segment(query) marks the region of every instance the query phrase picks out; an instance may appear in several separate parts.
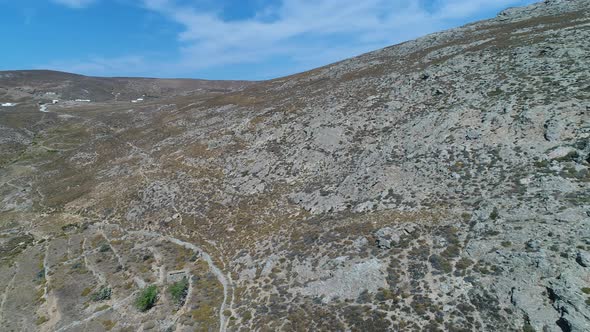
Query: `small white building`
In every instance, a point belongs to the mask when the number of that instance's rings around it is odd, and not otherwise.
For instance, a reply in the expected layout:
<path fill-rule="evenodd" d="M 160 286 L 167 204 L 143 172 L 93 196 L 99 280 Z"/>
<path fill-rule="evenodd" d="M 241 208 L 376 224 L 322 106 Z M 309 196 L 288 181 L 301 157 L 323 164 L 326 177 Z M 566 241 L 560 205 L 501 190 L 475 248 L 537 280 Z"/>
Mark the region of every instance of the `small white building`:
<path fill-rule="evenodd" d="M 56 104 L 59 103 L 59 100 L 55 99 L 53 101 L 52 99 L 52 104 Z"/>
<path fill-rule="evenodd" d="M 4 102 L 5 103 L 0 103 L 0 106 L 3 107 L 13 107 L 17 105 L 18 104 L 14 103 Z"/>
<path fill-rule="evenodd" d="M 79 102 L 91 102 L 91 100 L 85 99 L 77 99 L 74 101 Z"/>

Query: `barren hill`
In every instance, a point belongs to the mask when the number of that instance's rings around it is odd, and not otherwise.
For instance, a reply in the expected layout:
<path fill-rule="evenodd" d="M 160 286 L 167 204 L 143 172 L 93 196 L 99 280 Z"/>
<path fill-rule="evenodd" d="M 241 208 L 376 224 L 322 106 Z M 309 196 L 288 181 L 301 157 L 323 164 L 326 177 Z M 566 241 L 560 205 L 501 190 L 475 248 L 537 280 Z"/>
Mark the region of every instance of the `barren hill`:
<path fill-rule="evenodd" d="M 159 80 L 62 78 L 30 78 L 26 75 L 0 79 L 0 89 L 15 91 L 25 86 L 45 93 L 47 84 L 67 81 L 61 95 L 83 88 L 97 94 L 90 102 L 58 102 L 40 111 L 36 94 L 6 101 L 21 104 L 0 108 L 0 325 L 8 331 L 94 331 L 112 330 L 196 331 L 295 331 L 590 331 L 590 2 L 586 0 L 548 0 L 531 6 L 504 10 L 496 18 L 428 36 L 297 75 L 261 82 L 183 83 Z M 111 93 L 144 83 L 169 92 L 137 102 L 107 97 Z"/>
<path fill-rule="evenodd" d="M 183 94 L 200 93 L 227 92 L 242 88 L 252 83 L 245 81 L 216 81 L 187 79 L 120 78 L 91 77 L 68 73 L 46 70 L 24 70 L 22 71 L 0 71 L 0 101 L 4 99 L 22 101 L 32 98 L 40 100 L 50 100 L 55 99 L 72 100 L 81 99 L 95 102 L 116 101 L 127 101 L 144 96 L 151 98 L 169 97 Z"/>

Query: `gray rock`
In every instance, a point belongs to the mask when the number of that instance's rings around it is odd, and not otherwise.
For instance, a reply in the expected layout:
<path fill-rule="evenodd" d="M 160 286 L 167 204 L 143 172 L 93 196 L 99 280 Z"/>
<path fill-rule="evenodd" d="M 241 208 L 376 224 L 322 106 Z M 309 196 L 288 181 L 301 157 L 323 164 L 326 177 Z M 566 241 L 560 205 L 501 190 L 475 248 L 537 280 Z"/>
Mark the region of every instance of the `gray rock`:
<path fill-rule="evenodd" d="M 561 146 L 549 152 L 548 157 L 550 160 L 563 158 L 569 155 L 571 155 L 577 152 L 578 151 L 574 148 L 569 146 Z"/>
<path fill-rule="evenodd" d="M 590 267 L 590 254 L 586 252 L 578 252 L 576 256 L 576 262 L 582 266 L 585 267 Z"/>
<path fill-rule="evenodd" d="M 390 249 L 391 247 L 391 241 L 387 240 L 388 239 L 379 238 L 381 239 L 377 239 L 376 242 L 377 246 L 381 249 Z"/>
<path fill-rule="evenodd" d="M 476 140 L 480 138 L 481 137 L 481 133 L 477 130 L 473 129 L 469 129 L 466 133 L 465 138 L 469 140 Z"/>
<path fill-rule="evenodd" d="M 541 246 L 541 245 L 540 241 L 532 239 L 526 242 L 526 247 L 531 250 L 534 251 L 539 251 Z"/>
<path fill-rule="evenodd" d="M 400 236 L 399 230 L 394 229 L 390 227 L 384 227 L 375 232 L 376 244 L 379 248 L 384 249 L 390 249 L 394 243 L 399 242 Z"/>
<path fill-rule="evenodd" d="M 560 315 L 559 319 L 555 322 L 562 331 L 590 331 L 590 322 L 586 304 L 585 303 L 585 297 L 576 296 L 579 292 L 580 288 L 585 287 L 586 281 L 584 280 L 585 276 L 577 273 L 571 270 L 566 270 L 555 280 L 551 280 L 547 288 L 548 295 L 553 307 Z"/>
<path fill-rule="evenodd" d="M 544 138 L 548 141 L 552 142 L 553 141 L 558 141 L 560 138 L 561 132 L 563 128 L 562 127 L 561 123 L 555 120 L 556 119 L 552 119 L 547 121 L 544 125 L 545 130 L 544 134 Z"/>

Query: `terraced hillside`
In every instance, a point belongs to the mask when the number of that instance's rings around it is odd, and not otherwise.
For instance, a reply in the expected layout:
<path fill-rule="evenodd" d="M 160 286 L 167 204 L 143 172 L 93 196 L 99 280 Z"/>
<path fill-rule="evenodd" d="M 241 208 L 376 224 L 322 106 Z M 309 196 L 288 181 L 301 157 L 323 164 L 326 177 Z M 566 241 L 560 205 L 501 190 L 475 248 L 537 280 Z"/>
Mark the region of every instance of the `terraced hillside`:
<path fill-rule="evenodd" d="M 132 103 L 128 86 L 116 87 L 130 98 L 52 104 L 40 113 L 38 102 L 47 88 L 8 101 L 19 105 L 0 108 L 0 326 L 9 331 L 251 331 L 385 331 L 590 331 L 590 0 L 548 0 L 528 7 L 508 9 L 493 19 L 438 33 L 308 72 L 264 82 L 238 83 L 225 90 L 176 91 Z M 36 86 L 30 78 L 11 86 L 0 78 L 0 87 L 15 94 L 19 86 Z"/>

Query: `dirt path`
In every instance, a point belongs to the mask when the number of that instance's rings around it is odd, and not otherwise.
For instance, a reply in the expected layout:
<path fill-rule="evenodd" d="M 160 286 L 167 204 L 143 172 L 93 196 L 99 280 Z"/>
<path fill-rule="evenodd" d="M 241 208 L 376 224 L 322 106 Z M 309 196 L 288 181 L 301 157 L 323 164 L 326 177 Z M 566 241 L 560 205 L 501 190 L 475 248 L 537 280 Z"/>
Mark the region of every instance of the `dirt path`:
<path fill-rule="evenodd" d="M 81 256 L 86 267 L 92 274 L 98 281 L 99 279 L 100 284 L 106 284 L 107 282 L 106 278 L 103 273 L 92 264 L 90 262 L 88 259 L 87 254 L 88 252 L 92 253 L 94 251 L 92 250 L 86 250 L 85 247 L 87 238 L 85 237 L 83 241 L 82 247 L 83 249 L 83 253 Z"/>
<path fill-rule="evenodd" d="M 160 234 L 160 233 L 148 231 L 128 231 L 128 234 L 134 235 L 138 235 L 157 238 L 158 239 L 167 241 L 194 251 L 200 254 L 200 255 L 207 263 L 212 273 L 217 277 L 218 281 L 222 284 L 224 293 L 223 301 L 221 305 L 219 313 L 220 319 L 220 332 L 225 332 L 227 328 L 228 318 L 223 313 L 226 309 L 229 290 L 232 289 L 232 284 L 231 279 L 226 276 L 214 263 L 210 255 L 197 246 L 191 243 L 169 236 Z"/>
<path fill-rule="evenodd" d="M 206 252 L 196 245 L 171 236 L 151 231 L 127 231 L 119 227 L 125 234 L 122 238 L 137 236 L 142 236 L 152 238 L 156 240 L 169 242 L 188 249 L 198 254 L 208 265 L 209 269 L 216 277 L 223 287 L 223 300 L 220 306 L 219 313 L 219 332 L 226 332 L 229 319 L 223 313 L 227 310 L 231 311 L 233 300 L 233 283 L 230 275 L 225 275 L 219 267 L 214 262 L 211 256 Z M 58 329 L 57 331 L 65 331 L 77 327 L 101 316 L 111 310 L 116 310 L 131 301 L 137 292 L 134 293 L 119 301 L 114 302 L 110 308 L 105 310 L 93 313 L 82 320 L 76 320 Z M 91 248 L 87 248 L 87 239 L 84 237 L 82 245 L 82 254 L 77 258 L 82 258 L 90 272 L 102 283 L 106 283 L 106 277 L 92 267 L 87 258 L 88 253 L 95 251 Z M 111 244 L 111 248 L 120 264 L 124 265 L 124 261 L 119 255 Z M 106 236 L 103 227 L 99 226 L 99 231 L 110 244 L 110 239 Z M 159 282 L 163 282 L 165 277 L 163 269 L 159 274 Z M 145 281 L 135 278 L 135 282 L 140 286 L 145 286 Z M 186 302 L 179 312 L 181 313 L 186 311 Z M 189 296 L 192 291 L 192 280 L 189 287 Z M 174 320 L 175 321 L 181 316 L 177 313 Z M 0 307 L 4 304 L 2 300 Z M 65 262 L 72 261 L 71 259 Z"/>
<path fill-rule="evenodd" d="M 77 327 L 99 317 L 104 314 L 111 311 L 117 311 L 121 307 L 129 302 L 136 296 L 137 292 L 135 292 L 123 299 L 112 304 L 112 306 L 107 309 L 100 311 L 95 312 L 84 319 L 75 321 L 67 325 L 62 327 L 55 332 L 58 332 L 66 331 L 72 328 Z"/>
<path fill-rule="evenodd" d="M 9 291 L 12 287 L 15 281 L 18 271 L 19 268 L 18 263 L 15 263 L 15 269 L 14 274 L 9 282 L 5 288 L 4 292 L 3 292 L 1 301 L 0 302 L 0 321 L 1 323 L 4 317 L 4 310 L 5 304 L 7 300 Z"/>

